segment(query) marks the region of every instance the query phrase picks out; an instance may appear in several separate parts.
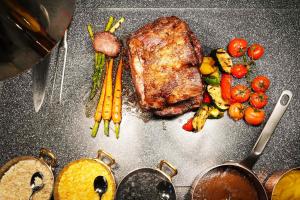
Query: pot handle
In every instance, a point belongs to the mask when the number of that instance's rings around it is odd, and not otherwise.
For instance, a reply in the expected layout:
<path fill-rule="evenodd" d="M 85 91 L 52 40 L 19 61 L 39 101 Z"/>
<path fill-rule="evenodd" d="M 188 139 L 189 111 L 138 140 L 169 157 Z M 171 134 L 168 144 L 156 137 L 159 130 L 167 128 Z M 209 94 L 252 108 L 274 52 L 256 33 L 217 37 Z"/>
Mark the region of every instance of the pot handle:
<path fill-rule="evenodd" d="M 54 153 L 50 150 L 45 148 L 41 148 L 40 151 L 39 155 L 40 159 L 41 159 L 45 162 L 52 168 L 54 168 L 57 164 L 57 158 Z"/>
<path fill-rule="evenodd" d="M 171 173 L 169 174 L 165 173 L 169 176 L 170 179 L 178 174 L 178 170 L 171 164 L 167 161 L 165 160 L 161 160 L 158 166 L 159 170 L 165 172 L 163 169 L 164 166 L 166 166 L 170 169 Z"/>
<path fill-rule="evenodd" d="M 287 90 L 283 91 L 272 113 L 262 131 L 249 156 L 240 163 L 241 164 L 251 169 L 254 165 L 259 157 L 262 153 L 266 145 L 271 137 L 281 118 L 285 112 L 293 96 L 291 91 Z"/>
<path fill-rule="evenodd" d="M 108 162 L 104 162 L 110 167 L 115 164 L 115 160 L 112 156 L 112 155 L 108 153 L 103 150 L 99 149 L 101 150 L 98 150 L 97 159 L 101 160 L 102 162 L 104 159 L 105 158 L 110 162 L 106 163 Z"/>

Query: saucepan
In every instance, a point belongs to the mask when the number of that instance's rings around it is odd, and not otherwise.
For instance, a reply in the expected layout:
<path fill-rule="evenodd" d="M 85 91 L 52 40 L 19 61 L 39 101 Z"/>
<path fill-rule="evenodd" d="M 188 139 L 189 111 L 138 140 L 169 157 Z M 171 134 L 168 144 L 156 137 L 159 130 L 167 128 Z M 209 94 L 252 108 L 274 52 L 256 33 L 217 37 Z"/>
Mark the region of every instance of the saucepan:
<path fill-rule="evenodd" d="M 262 131 L 261 134 L 253 148 L 249 156 L 240 162 L 235 162 L 231 161 L 211 168 L 197 177 L 194 182 L 192 188 L 192 200 L 201 200 L 205 199 L 208 200 L 223 199 L 266 200 L 268 199 L 266 191 L 256 175 L 252 170 L 254 165 L 262 153 L 266 145 L 280 120 L 287 108 L 292 98 L 292 92 L 285 89 L 282 93 L 270 117 Z"/>
<path fill-rule="evenodd" d="M 126 176 L 120 183 L 117 190 L 116 196 L 116 200 L 176 200 L 176 194 L 174 186 L 171 182 L 173 177 L 177 175 L 177 169 L 171 164 L 165 160 L 161 160 L 159 164 L 157 169 L 149 168 L 141 168 L 133 171 Z"/>
<path fill-rule="evenodd" d="M 68 26 L 71 21 L 75 5 L 75 0 L 1 0 L 0 3 L 0 81 L 13 76 L 14 76 L 38 63 L 49 54 L 55 45 L 59 42 Z"/>

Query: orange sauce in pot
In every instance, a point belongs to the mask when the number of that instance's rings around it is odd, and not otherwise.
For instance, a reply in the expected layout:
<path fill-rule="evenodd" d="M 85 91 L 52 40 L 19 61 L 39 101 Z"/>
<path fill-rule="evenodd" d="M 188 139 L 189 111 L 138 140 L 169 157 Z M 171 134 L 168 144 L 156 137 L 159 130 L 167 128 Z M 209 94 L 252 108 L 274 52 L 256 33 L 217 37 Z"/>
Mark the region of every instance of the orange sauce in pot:
<path fill-rule="evenodd" d="M 300 200 L 300 170 L 292 170 L 286 174 L 279 180 L 274 189 L 272 195 L 272 200 Z"/>

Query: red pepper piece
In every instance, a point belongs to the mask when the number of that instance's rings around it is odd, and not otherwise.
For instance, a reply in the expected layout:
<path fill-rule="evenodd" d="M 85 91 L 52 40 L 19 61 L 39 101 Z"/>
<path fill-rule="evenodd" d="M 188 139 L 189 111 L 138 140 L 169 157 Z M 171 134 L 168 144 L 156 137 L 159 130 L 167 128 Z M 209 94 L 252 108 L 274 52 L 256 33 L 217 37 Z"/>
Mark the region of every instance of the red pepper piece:
<path fill-rule="evenodd" d="M 189 131 L 190 132 L 194 130 L 193 127 L 192 123 L 193 119 L 193 118 L 189 119 L 182 127 L 185 131 Z"/>
<path fill-rule="evenodd" d="M 204 92 L 203 97 L 203 103 L 210 104 L 212 103 L 212 99 L 210 95 L 209 96 L 208 92 Z"/>
<path fill-rule="evenodd" d="M 227 101 L 230 102 L 231 96 L 231 92 L 232 76 L 229 74 L 222 74 L 221 81 L 220 85 L 221 87 L 222 98 Z"/>

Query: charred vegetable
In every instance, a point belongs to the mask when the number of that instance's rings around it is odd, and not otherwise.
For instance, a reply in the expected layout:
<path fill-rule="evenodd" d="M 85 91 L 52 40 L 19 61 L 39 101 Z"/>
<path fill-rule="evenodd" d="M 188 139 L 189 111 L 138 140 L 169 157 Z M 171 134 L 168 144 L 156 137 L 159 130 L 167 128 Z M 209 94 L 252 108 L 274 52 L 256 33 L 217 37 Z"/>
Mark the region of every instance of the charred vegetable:
<path fill-rule="evenodd" d="M 208 75 L 216 71 L 216 67 L 212 65 L 211 65 L 208 63 L 203 62 L 200 67 L 200 73 L 204 75 Z"/>
<path fill-rule="evenodd" d="M 209 109 L 208 105 L 204 104 L 203 104 L 199 110 L 197 112 L 194 117 L 192 122 L 193 128 L 196 131 L 200 131 L 203 127 L 209 115 Z"/>
<path fill-rule="evenodd" d="M 220 85 L 220 82 L 221 78 L 219 70 L 216 67 L 216 71 L 211 74 L 208 76 L 204 77 L 204 81 L 209 85 L 213 85 L 216 86 Z"/>
<path fill-rule="evenodd" d="M 231 69 L 233 65 L 233 64 L 232 60 L 230 56 L 226 51 L 227 50 L 221 49 L 223 48 L 219 48 L 217 49 L 212 52 L 212 56 L 216 59 L 222 71 L 226 72 L 227 73 L 231 73 Z"/>
<path fill-rule="evenodd" d="M 216 71 L 217 69 L 218 68 L 214 66 L 215 62 L 215 60 L 211 57 L 204 57 L 203 60 L 202 65 L 201 63 L 200 70 L 201 74 L 206 75 L 208 75 Z"/>
<path fill-rule="evenodd" d="M 219 119 L 223 117 L 224 116 L 224 112 L 219 110 L 219 109 L 213 106 L 210 106 L 209 108 L 209 112 L 208 119 Z"/>
<path fill-rule="evenodd" d="M 221 91 L 221 87 L 219 86 L 214 86 L 208 85 L 207 88 L 208 93 L 209 93 L 213 100 L 217 108 L 223 111 L 227 110 L 229 107 L 229 102 L 225 101 L 222 97 Z"/>

